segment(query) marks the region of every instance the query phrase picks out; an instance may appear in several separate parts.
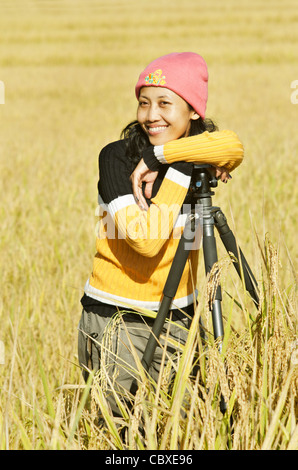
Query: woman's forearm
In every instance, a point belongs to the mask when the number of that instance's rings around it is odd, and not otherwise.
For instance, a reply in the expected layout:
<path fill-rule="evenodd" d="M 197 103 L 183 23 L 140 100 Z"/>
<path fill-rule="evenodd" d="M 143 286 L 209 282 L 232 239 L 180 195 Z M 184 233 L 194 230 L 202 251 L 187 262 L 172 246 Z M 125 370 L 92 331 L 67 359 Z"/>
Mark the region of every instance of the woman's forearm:
<path fill-rule="evenodd" d="M 237 135 L 233 131 L 223 130 L 224 131 L 207 132 L 197 135 L 174 140 L 160 146 L 150 147 L 144 151 L 143 156 L 145 163 L 151 170 L 155 170 L 159 168 L 161 164 L 170 164 L 179 161 L 183 161 L 201 164 L 208 164 L 220 167 L 225 167 L 231 172 L 242 162 L 244 154 L 243 146 Z"/>

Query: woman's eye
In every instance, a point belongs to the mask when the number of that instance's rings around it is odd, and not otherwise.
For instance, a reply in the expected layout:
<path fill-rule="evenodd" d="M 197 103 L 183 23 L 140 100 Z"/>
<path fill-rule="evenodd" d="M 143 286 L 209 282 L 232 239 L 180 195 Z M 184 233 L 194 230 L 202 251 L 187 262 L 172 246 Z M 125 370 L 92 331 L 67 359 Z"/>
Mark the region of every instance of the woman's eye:
<path fill-rule="evenodd" d="M 143 107 L 147 105 L 147 102 L 143 101 L 140 101 L 139 104 L 139 106 Z"/>

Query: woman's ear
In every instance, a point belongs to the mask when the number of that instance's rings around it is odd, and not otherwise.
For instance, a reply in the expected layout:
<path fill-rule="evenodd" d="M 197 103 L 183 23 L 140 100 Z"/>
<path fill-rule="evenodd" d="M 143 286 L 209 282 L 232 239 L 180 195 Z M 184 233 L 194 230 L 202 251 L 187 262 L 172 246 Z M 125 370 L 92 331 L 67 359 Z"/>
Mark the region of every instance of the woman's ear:
<path fill-rule="evenodd" d="M 198 120 L 200 117 L 200 115 L 196 112 L 193 110 L 190 118 L 192 120 Z"/>

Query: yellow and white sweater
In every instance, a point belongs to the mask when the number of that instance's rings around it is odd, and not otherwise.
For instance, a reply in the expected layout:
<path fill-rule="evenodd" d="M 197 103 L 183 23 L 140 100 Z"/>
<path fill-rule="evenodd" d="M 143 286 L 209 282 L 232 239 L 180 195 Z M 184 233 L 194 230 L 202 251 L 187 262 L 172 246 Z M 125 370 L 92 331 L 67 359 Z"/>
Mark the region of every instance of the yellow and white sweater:
<path fill-rule="evenodd" d="M 149 168 L 159 169 L 148 211 L 141 211 L 135 201 L 130 180 L 129 167 L 125 153 L 125 142 L 121 140 L 107 145 L 99 154 L 99 169 L 100 177 L 98 185 L 100 211 L 93 271 L 85 286 L 85 304 L 90 300 L 103 304 L 134 308 L 143 308 L 157 311 L 161 301 L 163 288 L 177 248 L 185 219 L 182 209 L 190 184 L 193 163 L 224 166 L 232 172 L 243 160 L 243 147 L 236 134 L 230 131 L 219 131 L 211 133 L 207 132 L 194 136 L 172 141 L 162 146 L 150 147 L 144 151 L 143 157 Z M 189 261 L 185 267 L 172 308 L 183 308 L 194 303 L 193 287 L 196 283 L 198 249 L 190 250 Z"/>

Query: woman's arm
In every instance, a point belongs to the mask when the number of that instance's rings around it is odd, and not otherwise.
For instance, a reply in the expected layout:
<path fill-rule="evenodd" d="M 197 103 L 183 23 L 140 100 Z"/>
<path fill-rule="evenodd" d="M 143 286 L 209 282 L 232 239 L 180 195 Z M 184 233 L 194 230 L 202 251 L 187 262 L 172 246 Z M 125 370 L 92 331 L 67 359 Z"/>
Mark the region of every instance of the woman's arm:
<path fill-rule="evenodd" d="M 150 170 L 155 171 L 160 167 L 160 164 L 170 164 L 179 161 L 184 161 L 199 164 L 209 164 L 220 168 L 224 167 L 229 172 L 233 171 L 242 161 L 244 152 L 242 143 L 234 132 L 227 130 L 210 132 L 207 131 L 198 135 L 183 138 L 172 141 L 160 146 L 150 147 L 145 150 L 142 156 L 146 165 Z"/>

